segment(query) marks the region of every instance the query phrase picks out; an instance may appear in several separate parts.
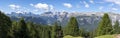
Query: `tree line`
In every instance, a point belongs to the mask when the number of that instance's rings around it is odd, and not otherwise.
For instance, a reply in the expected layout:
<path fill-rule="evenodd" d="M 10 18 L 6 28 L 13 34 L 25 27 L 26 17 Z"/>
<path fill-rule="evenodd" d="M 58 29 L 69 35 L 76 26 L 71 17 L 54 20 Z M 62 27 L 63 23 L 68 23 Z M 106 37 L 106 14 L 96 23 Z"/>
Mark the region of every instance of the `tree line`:
<path fill-rule="evenodd" d="M 106 13 L 104 14 L 100 22 L 99 23 L 97 28 L 95 29 L 97 30 L 91 31 L 90 32 L 83 30 L 85 29 L 79 28 L 79 26 L 77 20 L 75 17 L 71 17 L 69 21 L 65 27 L 63 27 L 59 24 L 57 23 L 59 22 L 56 22 L 52 25 L 51 26 L 47 25 L 36 24 L 32 22 L 26 22 L 25 23 L 24 18 L 20 18 L 20 20 L 18 21 L 11 21 L 11 19 L 2 12 L 0 10 L 0 38 L 62 38 L 67 35 L 69 35 L 77 37 L 77 36 L 86 37 L 92 38 L 97 36 L 106 35 L 119 34 L 120 32 L 119 28 L 120 29 L 119 23 L 116 19 L 116 21 L 114 25 L 112 25 L 111 20 L 109 17 L 110 16 Z"/>

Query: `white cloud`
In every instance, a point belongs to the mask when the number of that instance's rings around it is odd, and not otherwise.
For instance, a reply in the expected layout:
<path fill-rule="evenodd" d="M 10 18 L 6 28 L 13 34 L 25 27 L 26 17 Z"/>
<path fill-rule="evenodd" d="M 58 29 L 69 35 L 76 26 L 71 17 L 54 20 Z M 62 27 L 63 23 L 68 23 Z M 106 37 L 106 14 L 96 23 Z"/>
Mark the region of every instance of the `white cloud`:
<path fill-rule="evenodd" d="M 53 10 L 54 9 L 53 5 L 49 5 L 50 10 Z"/>
<path fill-rule="evenodd" d="M 45 10 L 49 9 L 49 5 L 44 3 L 39 3 L 33 6 L 36 8 L 41 9 L 45 9 Z"/>
<path fill-rule="evenodd" d="M 33 6 L 35 5 L 31 4 L 29 5 Z"/>
<path fill-rule="evenodd" d="M 101 6 L 100 5 L 99 10 L 101 10 L 105 7 Z"/>
<path fill-rule="evenodd" d="M 89 8 L 89 5 L 87 4 L 84 6 L 87 8 Z"/>
<path fill-rule="evenodd" d="M 13 9 L 17 9 L 21 7 L 18 5 L 12 4 L 8 6 Z"/>
<path fill-rule="evenodd" d="M 84 3 L 86 8 L 89 8 L 90 7 L 88 3 L 84 1 L 83 3 Z"/>
<path fill-rule="evenodd" d="M 105 0 L 106 2 L 110 2 L 120 5 L 120 0 Z"/>
<path fill-rule="evenodd" d="M 69 3 L 63 3 L 64 6 L 70 8 L 73 6 Z"/>
<path fill-rule="evenodd" d="M 95 2 L 92 0 L 88 1 L 93 4 Z"/>
<path fill-rule="evenodd" d="M 117 11 L 119 9 L 115 8 L 112 8 L 112 10 Z"/>
<path fill-rule="evenodd" d="M 53 5 L 49 5 L 45 3 L 39 3 L 35 4 L 29 4 L 32 6 L 38 9 L 48 10 L 52 10 L 54 8 Z"/>

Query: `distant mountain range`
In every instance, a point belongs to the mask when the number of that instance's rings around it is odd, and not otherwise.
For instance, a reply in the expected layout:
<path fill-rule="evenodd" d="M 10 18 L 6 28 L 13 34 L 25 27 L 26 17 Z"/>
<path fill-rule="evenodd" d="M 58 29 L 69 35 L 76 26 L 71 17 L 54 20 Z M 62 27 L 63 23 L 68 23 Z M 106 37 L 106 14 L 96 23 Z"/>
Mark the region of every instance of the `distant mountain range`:
<path fill-rule="evenodd" d="M 34 14 L 31 12 L 23 12 L 21 13 L 11 12 L 11 14 L 6 14 L 12 19 L 10 20 L 14 20 L 18 21 L 19 19 L 19 18 L 23 17 L 27 23 L 27 21 L 31 21 L 38 24 L 42 24 L 47 25 L 45 24 L 49 25 L 53 25 L 55 23 L 53 22 L 57 22 L 60 24 L 58 25 L 66 26 L 66 25 L 68 22 L 70 17 L 74 17 L 73 16 L 77 18 L 79 25 L 80 28 L 84 28 L 89 31 L 90 30 L 94 30 L 98 25 L 99 21 L 100 21 L 102 16 L 103 16 L 104 13 L 97 12 L 91 13 L 92 12 L 84 13 L 80 13 L 74 12 L 76 13 L 61 12 L 54 12 L 48 11 L 50 12 L 45 12 L 41 14 Z M 120 14 L 114 13 L 108 13 L 111 19 L 113 24 L 115 24 L 113 23 L 117 20 L 120 21 Z"/>

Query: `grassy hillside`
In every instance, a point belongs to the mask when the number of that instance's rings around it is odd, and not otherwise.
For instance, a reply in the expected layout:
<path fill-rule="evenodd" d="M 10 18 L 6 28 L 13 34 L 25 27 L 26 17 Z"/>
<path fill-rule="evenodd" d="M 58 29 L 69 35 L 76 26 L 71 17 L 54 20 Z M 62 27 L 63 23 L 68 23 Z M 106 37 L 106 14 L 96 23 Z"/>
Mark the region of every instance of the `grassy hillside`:
<path fill-rule="evenodd" d="M 114 38 L 114 35 L 105 35 L 96 37 L 94 38 Z"/>
<path fill-rule="evenodd" d="M 79 36 L 80 37 L 75 37 L 68 35 L 63 37 L 64 38 L 83 38 Z"/>

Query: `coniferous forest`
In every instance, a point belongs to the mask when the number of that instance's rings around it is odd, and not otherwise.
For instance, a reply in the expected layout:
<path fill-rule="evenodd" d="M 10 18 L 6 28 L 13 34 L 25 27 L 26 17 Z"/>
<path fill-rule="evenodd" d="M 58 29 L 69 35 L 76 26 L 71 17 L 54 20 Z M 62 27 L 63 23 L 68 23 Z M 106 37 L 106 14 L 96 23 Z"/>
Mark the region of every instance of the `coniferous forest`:
<path fill-rule="evenodd" d="M 9 17 L 2 12 L 0 10 L 0 38 L 66 38 L 64 37 L 70 35 L 68 36 L 78 37 L 88 38 L 92 38 L 104 35 L 109 35 L 120 34 L 120 28 L 118 20 L 117 19 L 114 25 L 112 25 L 112 24 L 108 14 L 106 13 L 105 13 L 99 23 L 97 28 L 93 31 L 86 31 L 82 28 L 79 28 L 77 19 L 75 18 L 77 17 L 72 17 L 70 18 L 68 23 L 67 23 L 65 27 L 63 27 L 57 22 L 56 21 L 53 25 L 49 26 L 49 25 L 36 24 L 31 21 L 27 22 L 25 22 L 24 18 L 20 18 L 20 20 L 18 21 L 13 21 L 9 18 L 11 17 Z"/>

